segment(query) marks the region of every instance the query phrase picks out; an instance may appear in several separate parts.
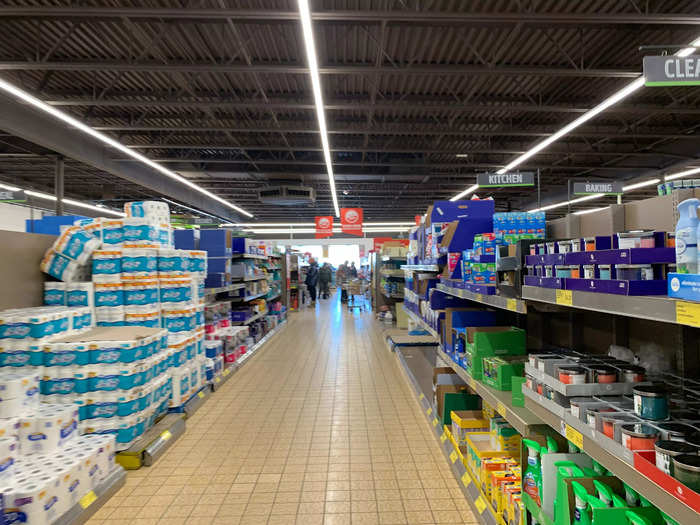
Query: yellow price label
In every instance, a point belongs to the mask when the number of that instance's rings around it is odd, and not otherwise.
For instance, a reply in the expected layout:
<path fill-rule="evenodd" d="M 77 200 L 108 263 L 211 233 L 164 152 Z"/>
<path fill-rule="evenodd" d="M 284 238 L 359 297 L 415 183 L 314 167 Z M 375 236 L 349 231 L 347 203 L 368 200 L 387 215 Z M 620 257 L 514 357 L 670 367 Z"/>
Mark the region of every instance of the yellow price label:
<path fill-rule="evenodd" d="M 461 480 L 464 486 L 466 487 L 470 485 L 471 481 L 471 477 L 470 477 L 468 472 L 464 471 L 466 472 L 461 476 Z"/>
<path fill-rule="evenodd" d="M 478 292 L 475 296 L 475 300 L 478 302 L 483 302 L 483 295 L 479 293 Z"/>
<path fill-rule="evenodd" d="M 446 441 L 447 437 L 446 431 L 445 433 L 443 430 L 442 436 L 441 434 L 440 439 L 441 443 L 444 443 Z"/>
<path fill-rule="evenodd" d="M 451 463 L 455 463 L 458 457 L 456 450 L 453 450 L 450 454 L 449 456 Z"/>
<path fill-rule="evenodd" d="M 90 506 L 93 502 L 97 500 L 97 495 L 91 490 L 80 499 L 79 502 L 80 506 L 84 509 L 85 509 Z"/>
<path fill-rule="evenodd" d="M 483 496 L 479 496 L 475 501 L 475 506 L 479 514 L 483 513 L 486 507 L 486 503 L 483 498 Z"/>
<path fill-rule="evenodd" d="M 223 375 L 226 376 L 230 374 L 231 373 L 230 369 L 227 369 L 223 371 Z"/>
<path fill-rule="evenodd" d="M 567 423 L 565 426 L 565 437 L 580 449 L 583 451 L 583 435 L 578 431 L 569 425 Z"/>
<path fill-rule="evenodd" d="M 422 392 L 419 396 L 419 400 L 423 401 L 422 400 L 426 397 L 425 396 Z"/>
<path fill-rule="evenodd" d="M 171 432 L 168 430 L 166 430 L 161 433 L 160 437 L 165 441 L 169 440 L 172 436 Z"/>
<path fill-rule="evenodd" d="M 432 411 L 432 407 L 429 407 L 426 412 L 428 414 L 426 415 L 431 415 L 433 410 Z"/>
<path fill-rule="evenodd" d="M 204 398 L 205 396 L 204 392 L 201 391 L 197 394 L 199 398 Z"/>
<path fill-rule="evenodd" d="M 216 382 L 214 383 L 219 383 L 221 382 L 221 378 L 220 377 L 216 377 L 214 381 Z"/>
<path fill-rule="evenodd" d="M 501 416 L 505 418 L 506 416 L 506 406 L 500 401 L 497 403 L 496 410 Z"/>
<path fill-rule="evenodd" d="M 517 303 L 516 299 L 507 299 L 507 309 L 514 312 L 517 312 Z"/>
<path fill-rule="evenodd" d="M 563 290 L 557 289 L 555 293 L 556 293 L 556 304 L 560 305 L 569 306 L 573 306 L 573 295 L 571 290 Z"/>
<path fill-rule="evenodd" d="M 682 324 L 694 327 L 700 327 L 700 303 L 695 303 L 684 301 L 676 301 L 676 323 Z"/>
<path fill-rule="evenodd" d="M 437 418 L 433 418 L 432 423 L 432 424 L 434 427 L 437 426 L 438 423 L 438 419 Z"/>

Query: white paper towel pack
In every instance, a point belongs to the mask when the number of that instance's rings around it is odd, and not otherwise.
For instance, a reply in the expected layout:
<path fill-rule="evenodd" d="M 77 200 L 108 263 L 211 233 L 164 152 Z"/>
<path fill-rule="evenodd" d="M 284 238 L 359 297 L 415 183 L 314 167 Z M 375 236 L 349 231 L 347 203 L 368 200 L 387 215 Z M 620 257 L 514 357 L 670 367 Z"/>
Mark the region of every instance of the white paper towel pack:
<path fill-rule="evenodd" d="M 10 418 L 30 413 L 39 408 L 39 375 L 35 372 L 29 370 L 19 369 L 15 369 L 18 371 L 0 372 L 0 418 Z"/>

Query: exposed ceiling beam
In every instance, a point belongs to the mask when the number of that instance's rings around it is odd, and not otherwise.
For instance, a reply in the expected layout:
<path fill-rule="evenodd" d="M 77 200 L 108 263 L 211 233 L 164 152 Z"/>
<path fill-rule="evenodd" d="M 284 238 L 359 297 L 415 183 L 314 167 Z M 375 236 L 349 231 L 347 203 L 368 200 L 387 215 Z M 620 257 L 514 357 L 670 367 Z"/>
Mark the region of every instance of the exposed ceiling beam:
<path fill-rule="evenodd" d="M 23 104 L 8 95 L 0 94 L 0 128 L 15 135 L 68 157 L 75 159 L 114 175 L 143 186 L 157 193 L 166 195 L 200 209 L 204 209 L 219 216 L 236 220 L 238 215 L 232 213 L 231 209 L 213 199 L 198 193 L 173 179 L 168 178 L 152 168 L 141 163 L 126 163 L 113 160 L 115 150 L 105 145 L 97 139 L 82 132 L 27 104 Z"/>
<path fill-rule="evenodd" d="M 493 66 L 471 65 L 430 65 L 411 64 L 402 66 L 346 65 L 328 65 L 318 67 L 321 75 L 375 75 L 380 74 L 403 75 L 493 75 L 583 78 L 636 78 L 640 76 L 639 71 L 633 69 L 615 68 L 579 69 L 548 66 L 511 66 L 503 65 Z M 151 63 L 119 61 L 40 62 L 3 60 L 0 64 L 0 70 L 9 71 L 80 71 L 92 72 L 97 71 L 159 73 L 244 73 L 293 74 L 307 75 L 309 72 L 307 66 L 286 64 L 251 64 L 189 63 L 169 63 L 155 62 Z"/>
<path fill-rule="evenodd" d="M 259 98 L 235 102 L 228 100 L 212 100 L 176 101 L 165 98 L 157 100 L 122 100 L 116 99 L 106 100 L 84 99 L 58 99 L 44 100 L 50 105 L 71 107 L 80 106 L 125 108 L 165 108 L 199 110 L 203 109 L 232 110 L 268 109 L 303 111 L 304 110 L 313 111 L 316 107 L 311 103 L 272 100 L 262 103 Z M 470 111 L 556 113 L 584 113 L 591 108 L 586 107 L 563 105 L 548 105 L 503 103 L 496 100 L 492 102 L 466 104 L 452 103 L 434 104 L 418 102 L 378 103 L 359 101 L 355 102 L 328 101 L 325 105 L 326 110 L 341 111 L 373 110 L 378 111 L 447 111 L 451 112 Z M 653 106 L 648 104 L 612 106 L 607 113 L 647 114 L 654 113 L 663 114 L 676 113 L 700 115 L 700 107 L 682 107 Z"/>
<path fill-rule="evenodd" d="M 544 131 L 522 131 L 518 128 L 480 130 L 438 129 L 434 127 L 425 127 L 418 129 L 408 129 L 406 125 L 400 128 L 388 129 L 358 127 L 354 129 L 328 129 L 329 134 L 359 135 L 365 133 L 373 135 L 397 135 L 406 136 L 413 135 L 486 136 L 541 137 L 552 134 Z M 318 130 L 310 126 L 306 127 L 268 128 L 244 127 L 209 126 L 176 126 L 154 125 L 92 125 L 94 129 L 102 131 L 125 132 L 189 132 L 193 133 L 210 132 L 261 133 L 284 133 L 317 134 Z M 618 138 L 640 139 L 644 138 L 655 139 L 662 138 L 678 140 L 683 139 L 698 139 L 698 134 L 692 134 L 632 132 Z M 567 135 L 577 137 L 608 138 L 616 132 L 610 131 L 594 131 L 578 130 Z"/>
<path fill-rule="evenodd" d="M 562 24 L 598 26 L 612 24 L 661 25 L 699 25 L 700 21 L 698 14 L 672 13 L 654 13 L 646 15 L 639 13 L 592 13 L 588 14 L 574 13 L 495 12 L 479 13 L 470 13 L 451 11 L 406 10 L 347 10 L 315 11 L 311 14 L 313 21 L 327 22 L 379 23 L 386 21 L 432 25 L 497 24 Z M 0 9 L 0 17 L 45 18 L 85 18 L 89 20 L 130 18 L 135 19 L 179 20 L 194 20 L 224 23 L 227 17 L 240 22 L 298 21 L 299 17 L 298 11 L 286 10 L 220 9 L 206 8 L 193 9 L 181 8 L 129 8 L 56 6 L 58 7 L 4 7 Z"/>

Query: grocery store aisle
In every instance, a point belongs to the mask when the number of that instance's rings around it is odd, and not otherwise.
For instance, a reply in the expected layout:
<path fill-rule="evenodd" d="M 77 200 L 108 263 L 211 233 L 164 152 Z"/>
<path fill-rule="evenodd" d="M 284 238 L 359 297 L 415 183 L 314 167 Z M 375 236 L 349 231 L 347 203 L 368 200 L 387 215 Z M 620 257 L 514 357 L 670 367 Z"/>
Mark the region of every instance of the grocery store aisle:
<path fill-rule="evenodd" d="M 96 514 L 90 525 L 143 524 L 340 524 L 467 523 L 476 522 L 394 358 L 381 339 L 381 328 L 370 313 L 350 313 L 339 304 L 337 293 L 331 300 L 319 302 L 315 308 L 290 315 L 289 325 L 270 341 L 264 350 L 247 364 L 188 421 L 186 434 L 152 467 L 128 473 L 127 485 Z"/>

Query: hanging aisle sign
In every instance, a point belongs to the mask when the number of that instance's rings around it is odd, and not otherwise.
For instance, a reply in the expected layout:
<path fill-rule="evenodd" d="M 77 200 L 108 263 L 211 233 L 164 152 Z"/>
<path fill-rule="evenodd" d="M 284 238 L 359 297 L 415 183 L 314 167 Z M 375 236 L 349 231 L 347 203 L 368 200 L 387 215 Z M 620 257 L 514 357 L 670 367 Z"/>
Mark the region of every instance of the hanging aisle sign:
<path fill-rule="evenodd" d="M 477 183 L 479 187 L 496 187 L 535 186 L 535 172 L 517 172 L 515 173 L 505 173 L 501 174 L 495 173 L 483 173 L 477 175 Z"/>
<path fill-rule="evenodd" d="M 623 186 L 621 182 L 609 181 L 589 181 L 585 182 L 573 182 L 573 194 L 582 195 L 600 194 L 615 195 L 623 194 Z"/>
<path fill-rule="evenodd" d="M 643 58 L 643 71 L 646 86 L 685 86 L 700 85 L 700 55 L 691 55 L 683 57 L 672 55 L 668 56 L 647 56 Z"/>
<path fill-rule="evenodd" d="M 363 208 L 341 208 L 341 231 L 347 234 L 359 236 L 363 235 Z"/>
<path fill-rule="evenodd" d="M 22 203 L 27 201 L 27 197 L 23 190 L 18 191 L 6 190 L 2 189 L 4 190 L 0 190 L 0 202 L 17 203 Z"/>
<path fill-rule="evenodd" d="M 332 236 L 333 230 L 333 216 L 315 216 L 315 238 L 319 239 L 328 237 Z"/>

